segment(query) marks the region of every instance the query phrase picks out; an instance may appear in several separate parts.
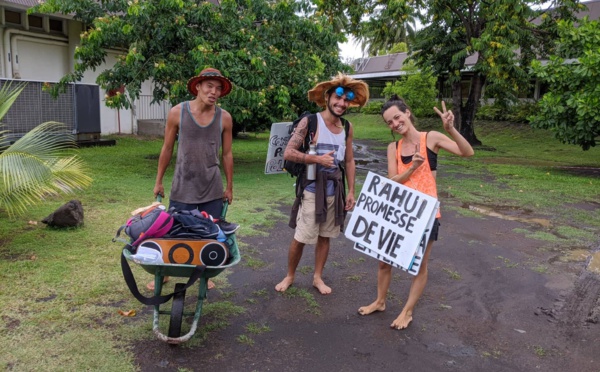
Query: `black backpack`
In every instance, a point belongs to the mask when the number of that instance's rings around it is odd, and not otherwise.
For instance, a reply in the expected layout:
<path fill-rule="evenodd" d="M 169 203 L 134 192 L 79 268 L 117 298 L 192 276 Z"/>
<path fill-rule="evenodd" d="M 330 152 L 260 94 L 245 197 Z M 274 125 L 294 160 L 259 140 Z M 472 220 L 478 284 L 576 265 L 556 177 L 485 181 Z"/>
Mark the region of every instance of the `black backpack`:
<path fill-rule="evenodd" d="M 308 117 L 308 131 L 303 143 L 299 150 L 300 152 L 308 153 L 311 134 L 314 136 L 317 130 L 317 116 L 305 110 L 290 126 L 288 132 L 291 136 L 295 130 L 299 123 L 304 117 Z M 284 169 L 289 173 L 291 177 L 295 177 L 299 178 L 303 176 L 305 172 L 306 164 L 302 163 L 298 163 L 288 160 L 284 160 Z M 344 125 L 345 135 L 345 139 L 347 139 L 349 128 L 349 122 L 343 118 L 341 118 L 342 122 Z"/>

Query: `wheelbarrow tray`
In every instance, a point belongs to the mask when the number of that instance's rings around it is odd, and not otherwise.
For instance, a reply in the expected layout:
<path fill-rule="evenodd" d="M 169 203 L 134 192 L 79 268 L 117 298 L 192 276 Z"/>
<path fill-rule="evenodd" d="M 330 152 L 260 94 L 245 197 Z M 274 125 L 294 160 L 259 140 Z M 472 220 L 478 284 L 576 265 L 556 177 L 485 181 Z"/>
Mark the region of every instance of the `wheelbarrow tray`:
<path fill-rule="evenodd" d="M 140 266 L 147 272 L 156 276 L 189 277 L 191 276 L 196 267 L 195 265 L 181 264 L 171 264 L 167 263 L 153 264 L 139 263 L 135 262 Z M 241 259 L 235 234 L 226 235 L 229 248 L 229 253 L 231 257 L 228 264 L 215 267 L 207 265 L 202 277 L 206 278 L 211 278 L 216 276 L 225 269 L 236 265 Z M 127 249 L 123 249 L 123 253 L 127 259 L 133 262 L 132 253 Z"/>
<path fill-rule="evenodd" d="M 202 310 L 203 301 L 206 297 L 208 286 L 208 279 L 216 276 L 225 269 L 233 266 L 240 262 L 241 258 L 235 234 L 226 235 L 229 247 L 230 261 L 225 265 L 214 267 L 208 266 L 200 276 L 196 308 L 194 313 L 184 313 L 184 308 L 185 290 L 178 291 L 185 286 L 182 282 L 175 285 L 175 292 L 179 292 L 173 298 L 170 311 L 161 310 L 159 305 L 154 305 L 153 324 L 153 331 L 159 340 L 172 344 L 178 344 L 188 340 L 195 334 Z M 123 253 L 126 259 L 139 265 L 147 272 L 154 275 L 155 279 L 155 289 L 154 296 L 160 296 L 162 289 L 164 276 L 177 277 L 191 277 L 198 266 L 185 264 L 169 264 L 165 263 L 155 264 L 139 263 L 132 259 L 132 254 L 128 249 L 124 248 Z M 170 314 L 170 322 L 168 335 L 161 333 L 159 329 L 159 318 L 160 314 Z M 187 334 L 180 336 L 182 319 L 184 315 L 193 315 L 194 319 Z"/>

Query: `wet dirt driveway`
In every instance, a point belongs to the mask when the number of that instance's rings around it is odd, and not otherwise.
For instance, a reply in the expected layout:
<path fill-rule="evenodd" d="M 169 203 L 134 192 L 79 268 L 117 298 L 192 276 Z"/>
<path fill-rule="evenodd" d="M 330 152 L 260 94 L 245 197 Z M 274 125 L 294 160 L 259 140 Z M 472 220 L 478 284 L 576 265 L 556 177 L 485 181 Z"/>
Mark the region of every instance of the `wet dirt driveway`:
<path fill-rule="evenodd" d="M 376 296 L 377 261 L 352 249 L 352 243 L 343 237 L 333 240 L 324 279 L 333 289 L 332 295 L 322 296 L 312 287 L 313 248 L 307 247 L 299 267 L 294 288 L 307 290 L 317 303 L 310 304 L 303 296 L 284 296 L 274 290 L 274 285 L 285 276 L 288 245 L 293 233 L 285 220 L 279 221 L 266 237 L 239 237 L 240 241 L 252 248 L 252 257 L 262 260 L 266 265 L 253 269 L 242 263 L 229 270 L 230 288 L 210 291 L 207 302 L 227 300 L 246 309 L 244 313 L 230 318 L 228 327 L 212 332 L 207 341 L 198 346 L 170 346 L 158 340 L 141 342 L 132 348 L 142 371 L 500 371 L 600 371 L 600 281 L 597 274 L 587 268 L 589 260 L 583 251 L 574 259 L 558 259 L 564 255 L 545 248 L 544 242 L 526 238 L 513 230 L 533 228 L 531 223 L 517 219 L 506 219 L 483 214 L 479 217 L 465 217 L 455 212 L 460 203 L 441 195 L 443 215 L 439 241 L 434 245 L 430 263 L 428 284 L 414 314 L 414 319 L 408 329 L 401 331 L 388 328 L 406 300 L 411 275 L 395 269 L 386 311 L 366 316 L 357 314 L 358 307 L 369 304 Z M 248 324 L 267 325 L 268 331 L 256 334 L 248 331 Z M 151 324 L 151 315 L 146 312 L 140 320 Z M 371 162 L 369 168 L 374 170 L 383 165 Z M 200 328 L 211 320 L 202 316 Z M 358 167 L 367 155 L 357 157 Z M 189 295 L 188 302 L 195 303 L 193 296 Z M 282 210 L 289 213 L 289 205 Z"/>

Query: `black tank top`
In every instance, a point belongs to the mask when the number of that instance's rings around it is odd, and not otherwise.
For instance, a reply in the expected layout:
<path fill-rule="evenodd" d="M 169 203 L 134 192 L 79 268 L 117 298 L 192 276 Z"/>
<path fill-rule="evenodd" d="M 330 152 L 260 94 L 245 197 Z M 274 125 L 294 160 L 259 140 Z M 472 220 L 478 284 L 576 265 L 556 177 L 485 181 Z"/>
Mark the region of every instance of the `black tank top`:
<path fill-rule="evenodd" d="M 436 171 L 437 169 L 437 154 L 431 150 L 432 149 L 427 148 L 427 156 L 431 171 Z M 409 164 L 412 160 L 412 155 L 408 156 L 401 156 L 401 160 L 403 164 Z M 396 148 L 398 148 L 398 145 L 399 141 L 396 141 Z"/>

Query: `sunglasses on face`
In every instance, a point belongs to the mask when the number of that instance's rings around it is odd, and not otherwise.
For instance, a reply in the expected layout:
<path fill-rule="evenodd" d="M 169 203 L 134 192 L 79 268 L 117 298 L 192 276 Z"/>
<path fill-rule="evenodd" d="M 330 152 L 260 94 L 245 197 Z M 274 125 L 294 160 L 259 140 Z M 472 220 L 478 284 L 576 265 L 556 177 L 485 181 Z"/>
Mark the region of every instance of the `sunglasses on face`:
<path fill-rule="evenodd" d="M 335 94 L 340 98 L 345 95 L 347 101 L 353 101 L 355 97 L 355 96 L 354 92 L 350 89 L 345 87 L 340 86 L 335 89 Z"/>

